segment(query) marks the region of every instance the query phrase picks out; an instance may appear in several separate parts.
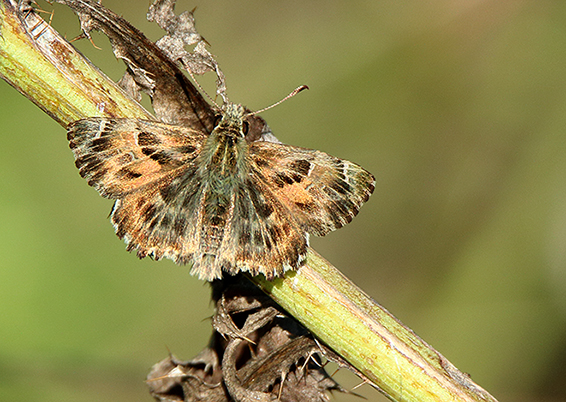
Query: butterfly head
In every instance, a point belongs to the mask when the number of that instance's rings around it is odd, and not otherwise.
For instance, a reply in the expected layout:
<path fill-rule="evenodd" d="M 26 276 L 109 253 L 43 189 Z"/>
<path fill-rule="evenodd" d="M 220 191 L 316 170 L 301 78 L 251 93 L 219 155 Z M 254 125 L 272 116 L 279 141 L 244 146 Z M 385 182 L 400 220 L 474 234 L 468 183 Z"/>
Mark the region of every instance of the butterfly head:
<path fill-rule="evenodd" d="M 222 116 L 219 122 L 214 129 L 224 132 L 222 134 L 244 138 L 248 130 L 248 123 L 245 118 L 245 110 L 242 105 L 231 103 L 225 103 L 222 108 Z"/>

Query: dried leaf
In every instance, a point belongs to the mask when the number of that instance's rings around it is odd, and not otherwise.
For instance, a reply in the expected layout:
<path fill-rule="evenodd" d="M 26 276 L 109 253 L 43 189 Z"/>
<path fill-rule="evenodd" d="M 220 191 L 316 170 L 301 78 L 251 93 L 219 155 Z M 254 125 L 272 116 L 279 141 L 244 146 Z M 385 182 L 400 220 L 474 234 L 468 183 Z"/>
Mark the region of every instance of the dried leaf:
<path fill-rule="evenodd" d="M 266 402 L 278 399 L 284 402 L 328 402 L 328 391 L 334 390 L 345 392 L 325 371 L 322 365 L 322 356 L 337 362 L 333 353 L 315 341 L 304 327 L 283 311 L 244 277 L 238 276 L 213 283 L 213 298 L 216 302 L 216 313 L 212 321 L 216 331 L 209 346 L 191 361 L 183 362 L 172 356 L 155 365 L 147 379 L 151 393 L 159 401 L 213 401 Z"/>
<path fill-rule="evenodd" d="M 99 30 L 109 37 L 115 56 L 125 62 L 127 70 L 120 83 L 133 99 L 139 100 L 143 91 L 151 97 L 154 110 L 158 120 L 166 123 L 183 125 L 208 133 L 212 131 L 217 110 L 215 106 L 208 103 L 174 61 L 159 47 L 148 39 L 138 30 L 122 18 L 93 0 L 55 0 L 68 6 L 78 15 L 84 35 L 89 38 L 91 30 Z M 164 41 L 173 43 L 172 48 L 177 50 L 173 53 L 195 73 L 206 71 L 215 71 L 217 78 L 217 91 L 225 100 L 225 84 L 223 75 L 212 55 L 205 48 L 206 43 L 194 28 L 194 18 L 191 13 L 183 14 L 179 18 L 173 14 L 174 1 L 158 0 L 153 5 L 152 18 L 174 31 L 174 27 L 182 27 L 181 33 L 165 35 L 170 38 Z M 250 116 L 251 123 L 246 140 L 250 142 L 261 140 L 265 141 L 278 142 L 264 120 L 259 116 Z M 191 43 L 197 39 L 194 53 L 184 52 L 181 43 Z"/>

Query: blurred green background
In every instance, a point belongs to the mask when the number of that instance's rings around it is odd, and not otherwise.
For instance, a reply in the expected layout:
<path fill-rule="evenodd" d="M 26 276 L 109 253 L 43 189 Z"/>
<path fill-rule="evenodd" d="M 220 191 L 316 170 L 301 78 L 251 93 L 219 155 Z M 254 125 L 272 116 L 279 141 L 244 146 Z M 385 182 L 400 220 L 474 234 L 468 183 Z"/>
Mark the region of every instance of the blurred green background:
<path fill-rule="evenodd" d="M 566 2 L 554 0 L 417 1 L 413 0 L 321 1 L 179 1 L 176 12 L 195 8 L 198 31 L 205 36 L 225 73 L 231 99 L 256 110 L 278 100 L 301 83 L 312 89 L 263 114 L 281 141 L 321 150 L 359 163 L 377 176 L 376 192 L 351 225 L 324 238 L 311 240 L 313 247 L 440 352 L 501 401 L 566 401 Z M 143 381 L 151 366 L 171 352 L 188 360 L 204 347 L 210 334 L 209 288 L 169 261 L 141 261 L 125 251 L 107 218 L 113 202 L 102 198 L 78 176 L 65 136 L 65 130 L 5 83 L 0 83 L 0 399 L 14 401 L 151 401 Z M 75 44 L 114 80 L 122 76 L 123 64 L 115 60 L 104 37 L 93 35 L 100 52 L 85 40 Z M 107 0 L 103 3 L 157 40 L 160 29 L 144 20 L 148 2 Z M 57 4 L 52 24 L 69 38 L 80 34 L 76 17 Z M 360 382 L 342 369 L 335 377 L 348 388 Z M 356 390 L 371 401 L 386 400 L 366 385 Z M 356 401 L 354 396 L 334 395 L 334 401 Z"/>

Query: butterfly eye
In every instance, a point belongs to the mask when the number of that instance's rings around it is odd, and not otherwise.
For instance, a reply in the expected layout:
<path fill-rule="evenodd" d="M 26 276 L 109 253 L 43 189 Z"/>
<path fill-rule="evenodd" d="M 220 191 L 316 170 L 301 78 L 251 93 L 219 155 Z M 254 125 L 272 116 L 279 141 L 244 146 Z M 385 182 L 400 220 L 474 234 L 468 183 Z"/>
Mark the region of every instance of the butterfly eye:
<path fill-rule="evenodd" d="M 243 132 L 243 134 L 246 135 L 248 134 L 249 128 L 249 123 L 246 121 L 243 122 L 243 128 L 242 126 Z"/>
<path fill-rule="evenodd" d="M 215 114 L 214 121 L 214 127 L 217 127 L 221 121 L 222 120 L 222 116 L 221 114 L 217 114 L 216 116 Z"/>

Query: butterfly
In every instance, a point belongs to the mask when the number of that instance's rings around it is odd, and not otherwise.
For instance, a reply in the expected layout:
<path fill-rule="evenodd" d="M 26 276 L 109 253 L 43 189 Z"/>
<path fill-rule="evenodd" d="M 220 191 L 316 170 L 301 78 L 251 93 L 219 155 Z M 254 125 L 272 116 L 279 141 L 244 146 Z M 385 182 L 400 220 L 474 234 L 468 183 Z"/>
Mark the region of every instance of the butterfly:
<path fill-rule="evenodd" d="M 116 200 L 110 217 L 118 236 L 126 241 L 128 251 L 137 250 L 138 257 L 169 258 L 180 264 L 192 263 L 191 273 L 206 281 L 222 278 L 223 271 L 232 275 L 245 270 L 253 275 L 263 274 L 270 279 L 301 266 L 305 258 L 309 235 L 322 236 L 349 223 L 373 191 L 375 179 L 369 172 L 354 163 L 328 155 L 324 152 L 271 142 L 246 140 L 249 115 L 241 105 L 228 103 L 221 108 L 218 122 L 210 134 L 185 126 L 138 119 L 89 118 L 72 122 L 68 128 L 68 138 L 80 175 L 104 197 Z"/>

